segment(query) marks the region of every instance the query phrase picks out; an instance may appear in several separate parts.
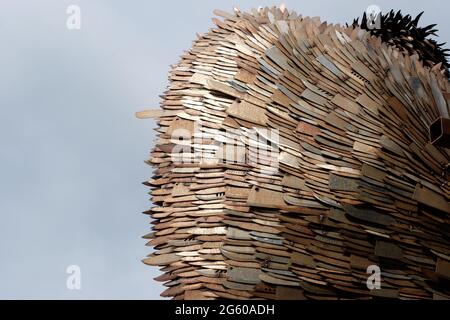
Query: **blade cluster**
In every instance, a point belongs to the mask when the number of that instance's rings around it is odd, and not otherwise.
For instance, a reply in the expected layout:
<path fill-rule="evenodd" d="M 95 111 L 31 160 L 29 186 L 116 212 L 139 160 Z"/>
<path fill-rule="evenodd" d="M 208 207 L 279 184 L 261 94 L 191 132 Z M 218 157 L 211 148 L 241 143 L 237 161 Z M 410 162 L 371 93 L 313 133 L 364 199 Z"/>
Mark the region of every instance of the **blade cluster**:
<path fill-rule="evenodd" d="M 368 26 L 368 19 L 365 12 L 359 24 L 359 18 L 353 20 L 352 25 L 367 30 L 373 35 L 380 37 L 383 41 L 407 52 L 411 55 L 418 54 L 420 58 L 426 66 L 432 67 L 437 64 L 442 63 L 442 68 L 448 78 L 449 74 L 448 68 L 450 66 L 447 60 L 449 49 L 444 49 L 445 43 L 438 43 L 429 36 L 437 36 L 436 24 L 432 24 L 424 27 L 419 27 L 418 23 L 423 13 L 423 11 L 414 18 L 409 14 L 404 16 L 400 11 L 396 12 L 392 11 L 381 16 L 381 28 L 376 28 L 370 29 Z"/>

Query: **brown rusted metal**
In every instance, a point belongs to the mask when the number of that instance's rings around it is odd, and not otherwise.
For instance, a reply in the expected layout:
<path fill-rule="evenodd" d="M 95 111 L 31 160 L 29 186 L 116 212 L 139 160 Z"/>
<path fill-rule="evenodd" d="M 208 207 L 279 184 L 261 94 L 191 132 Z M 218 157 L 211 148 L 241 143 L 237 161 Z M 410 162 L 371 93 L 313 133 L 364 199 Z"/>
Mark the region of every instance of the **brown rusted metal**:
<path fill-rule="evenodd" d="M 429 130 L 430 136 L 430 140 L 433 145 L 442 147 L 446 148 L 450 148 L 450 119 L 448 118 L 440 117 L 434 121 L 430 126 Z"/>
<path fill-rule="evenodd" d="M 171 84 L 163 97 L 160 110 L 149 110 L 136 114 L 140 118 L 156 117 L 158 137 L 147 163 L 154 166 L 153 176 L 145 184 L 151 187 L 151 209 L 145 212 L 152 217 L 152 231 L 143 237 L 156 249 L 142 261 L 146 264 L 160 267 L 165 274 L 156 278 L 168 287 L 161 295 L 177 299 L 284 299 L 292 295 L 297 299 L 361 299 L 376 298 L 401 299 L 450 299 L 450 230 L 448 226 L 450 219 L 450 153 L 446 149 L 432 145 L 426 138 L 428 133 L 440 146 L 448 135 L 447 94 L 450 84 L 444 75 L 421 65 L 415 59 L 386 48 L 382 41 L 363 34 L 361 30 L 321 23 L 281 8 L 271 7 L 244 13 L 237 10 L 233 13 L 215 12 L 225 21 L 214 20 L 217 28 L 198 38 L 170 73 Z M 382 273 L 382 290 L 367 286 L 367 279 L 377 269 Z M 432 128 L 428 126 L 439 114 L 442 118 Z M 412 85 L 405 79 L 416 79 Z"/>

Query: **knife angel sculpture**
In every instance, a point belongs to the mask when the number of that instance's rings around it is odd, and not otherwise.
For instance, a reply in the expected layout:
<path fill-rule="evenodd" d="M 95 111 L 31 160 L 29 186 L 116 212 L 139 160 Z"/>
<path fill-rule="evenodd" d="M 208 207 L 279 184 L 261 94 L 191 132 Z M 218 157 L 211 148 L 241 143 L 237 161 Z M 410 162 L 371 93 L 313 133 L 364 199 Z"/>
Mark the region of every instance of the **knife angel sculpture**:
<path fill-rule="evenodd" d="M 147 213 L 152 217 L 152 232 L 145 236 L 156 251 L 142 261 L 161 268 L 162 274 L 156 280 L 164 282 L 167 289 L 160 295 L 177 299 L 356 299 L 392 298 L 397 299 L 450 299 L 450 204 L 448 130 L 450 91 L 444 49 L 423 35 L 434 32 L 431 28 L 419 29 L 416 20 L 391 13 L 383 16 L 381 30 L 367 30 L 356 21 L 350 27 L 325 23 L 316 18 L 303 17 L 282 7 L 230 13 L 216 11 L 215 27 L 198 38 L 170 72 L 170 82 L 159 109 L 138 112 L 138 118 L 157 118 L 157 142 L 147 163 L 155 167 L 154 176 L 145 184 L 151 187 L 151 200 L 154 205 Z M 383 22 L 389 24 L 388 37 L 383 32 Z M 408 29 L 395 32 L 395 25 Z"/>

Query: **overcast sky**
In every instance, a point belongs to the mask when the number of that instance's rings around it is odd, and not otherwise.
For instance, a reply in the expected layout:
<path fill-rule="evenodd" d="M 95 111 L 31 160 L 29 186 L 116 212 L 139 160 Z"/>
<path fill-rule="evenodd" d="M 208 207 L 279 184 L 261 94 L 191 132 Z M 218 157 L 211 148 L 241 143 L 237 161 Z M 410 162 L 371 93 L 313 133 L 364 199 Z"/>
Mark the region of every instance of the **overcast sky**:
<path fill-rule="evenodd" d="M 139 212 L 149 209 L 148 190 L 140 183 L 151 177 L 151 168 L 143 163 L 154 141 L 153 120 L 135 120 L 133 112 L 158 106 L 160 93 L 164 92 L 169 65 L 176 63 L 180 54 L 189 47 L 197 32 L 206 32 L 211 25 L 212 11 L 216 8 L 231 11 L 234 4 L 243 10 L 264 5 L 279 5 L 274 1 L 176 1 L 48 0 L 42 1 L 0 0 L 0 173 L 0 298 L 67 299 L 158 299 L 163 287 L 152 279 L 159 274 L 158 269 L 143 265 L 140 261 L 151 250 L 140 237 L 150 231 L 149 218 Z M 288 7 L 304 15 L 321 16 L 323 21 L 345 23 L 362 14 L 369 4 L 377 4 L 385 12 L 395 3 L 395 9 L 414 14 L 425 11 L 422 24 L 438 23 L 442 42 L 450 39 L 447 17 L 449 6 L 446 2 L 427 0 L 425 9 L 422 1 L 297 1 L 283 1 Z M 81 29 L 69 31 L 66 26 L 66 9 L 73 3 L 81 8 Z M 81 290 L 68 290 L 66 286 L 66 267 L 77 264 L 81 269 Z"/>

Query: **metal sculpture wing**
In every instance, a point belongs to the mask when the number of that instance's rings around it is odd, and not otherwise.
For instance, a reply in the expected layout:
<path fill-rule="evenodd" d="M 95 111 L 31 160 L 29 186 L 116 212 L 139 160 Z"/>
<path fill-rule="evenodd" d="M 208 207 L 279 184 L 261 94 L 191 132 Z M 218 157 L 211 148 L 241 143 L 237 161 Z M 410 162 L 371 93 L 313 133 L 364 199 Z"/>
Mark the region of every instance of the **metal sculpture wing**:
<path fill-rule="evenodd" d="M 153 218 L 153 232 L 145 236 L 156 251 L 143 260 L 147 265 L 160 266 L 163 274 L 156 279 L 169 287 L 160 295 L 177 299 L 247 299 L 256 298 L 279 299 L 366 299 L 375 297 L 425 299 L 450 298 L 450 187 L 448 183 L 449 150 L 429 143 L 429 127 L 438 117 L 449 118 L 450 85 L 439 66 L 432 68 L 424 67 L 418 56 L 405 54 L 357 26 L 345 27 L 324 23 L 317 18 L 302 17 L 283 8 L 264 8 L 247 13 L 238 11 L 232 13 L 214 12 L 223 19 L 212 19 L 217 27 L 198 37 L 191 48 L 171 70 L 168 90 L 163 94 L 162 109 L 138 112 L 140 118 L 156 117 L 158 122 L 158 138 L 148 163 L 156 168 L 153 177 L 148 183 L 154 205 L 147 213 Z M 368 277 L 377 275 L 380 270 L 381 288 Z"/>

